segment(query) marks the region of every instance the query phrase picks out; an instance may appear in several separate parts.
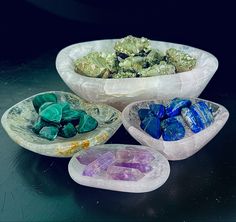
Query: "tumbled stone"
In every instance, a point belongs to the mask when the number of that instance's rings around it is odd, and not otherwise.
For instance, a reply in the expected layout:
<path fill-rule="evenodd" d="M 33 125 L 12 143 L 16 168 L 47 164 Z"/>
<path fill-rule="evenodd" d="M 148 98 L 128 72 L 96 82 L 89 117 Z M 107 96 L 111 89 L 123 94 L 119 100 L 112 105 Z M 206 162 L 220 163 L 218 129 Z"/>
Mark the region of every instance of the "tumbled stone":
<path fill-rule="evenodd" d="M 147 117 L 153 114 L 150 112 L 150 109 L 146 109 L 142 108 L 144 109 L 139 109 L 138 111 L 138 115 L 141 121 L 145 119 L 145 117 Z"/>
<path fill-rule="evenodd" d="M 34 133 L 38 134 L 41 129 L 46 126 L 48 126 L 48 123 L 43 120 L 39 117 L 37 120 L 37 121 L 34 122 L 33 127 L 32 129 Z"/>
<path fill-rule="evenodd" d="M 141 163 L 135 162 L 137 163 L 129 162 L 115 162 L 114 165 L 117 166 L 130 168 L 134 168 L 139 170 L 140 172 L 145 173 L 149 172 L 153 169 L 152 168 L 149 164 L 145 163 Z"/>
<path fill-rule="evenodd" d="M 150 116 L 152 117 L 147 117 L 141 122 L 140 127 L 147 133 L 154 138 L 159 139 L 161 135 L 160 120 L 156 117 L 154 117 Z"/>
<path fill-rule="evenodd" d="M 39 115 L 43 120 L 50 122 L 56 123 L 60 123 L 62 116 L 62 107 L 58 104 L 53 104 L 49 106 L 40 112 Z"/>
<path fill-rule="evenodd" d="M 39 114 L 41 112 L 46 108 L 53 104 L 56 104 L 52 102 L 45 102 L 44 104 L 40 106 L 39 110 Z"/>
<path fill-rule="evenodd" d="M 57 98 L 55 94 L 53 93 L 47 93 L 39 95 L 38 95 L 33 98 L 32 102 L 34 107 L 37 113 L 39 110 L 39 109 L 41 106 L 42 105 L 46 102 L 55 102 L 53 103 L 57 102 Z"/>
<path fill-rule="evenodd" d="M 116 166 L 113 165 L 108 167 L 107 172 L 106 172 L 109 179 L 118 180 L 133 181 L 137 181 L 144 177 L 145 174 L 141 172 L 140 171 L 140 170 L 133 168 L 124 167 Z"/>
<path fill-rule="evenodd" d="M 108 170 L 107 169 L 115 160 L 115 155 L 111 152 L 106 152 L 106 153 L 102 155 L 98 158 L 86 166 L 83 172 L 83 175 L 86 176 L 91 176 L 91 177 L 98 174 L 102 171 Z"/>
<path fill-rule="evenodd" d="M 79 120 L 82 116 L 86 114 L 86 112 L 82 110 L 77 110 L 69 109 L 71 110 L 67 110 L 63 111 L 62 116 L 62 120 L 60 121 L 65 122 L 70 122 L 75 120 Z"/>
<path fill-rule="evenodd" d="M 76 129 L 72 123 L 67 123 L 69 124 L 64 125 L 60 130 L 59 134 L 61 137 L 68 138 L 75 136 L 77 134 L 77 130 Z"/>
<path fill-rule="evenodd" d="M 164 117 L 165 115 L 165 107 L 161 104 L 157 104 L 153 103 L 155 104 L 150 104 L 149 107 L 154 116 L 158 117 L 160 119 Z"/>
<path fill-rule="evenodd" d="M 54 126 L 46 126 L 42 128 L 39 132 L 39 136 L 43 138 L 45 138 L 49 140 L 54 140 L 57 136 L 59 130 L 58 127 Z"/>
<path fill-rule="evenodd" d="M 204 101 L 200 101 L 196 103 L 192 106 L 196 107 L 196 109 L 200 115 L 205 126 L 206 127 L 208 127 L 214 120 L 214 118 L 210 109 Z"/>
<path fill-rule="evenodd" d="M 162 134 L 163 140 L 168 141 L 174 141 L 182 139 L 185 135 L 185 129 L 181 122 L 177 119 L 182 118 L 179 116 L 177 117 L 171 117 L 166 119 L 162 121 L 161 120 L 161 124 Z"/>
<path fill-rule="evenodd" d="M 190 128 L 192 132 L 197 133 L 201 131 L 201 130 L 205 128 L 203 123 L 199 115 L 192 107 L 192 106 L 189 108 L 184 108 L 181 110 L 181 114 L 184 120 L 187 124 L 189 128 Z"/>
<path fill-rule="evenodd" d="M 180 114 L 181 113 L 181 109 L 185 107 L 189 107 L 191 105 L 191 101 L 187 99 L 176 98 L 172 100 L 171 100 L 169 104 L 166 107 L 166 113 L 168 117 L 176 116 Z"/>
<path fill-rule="evenodd" d="M 98 123 L 96 119 L 95 120 L 92 116 L 85 114 L 81 116 L 79 124 L 76 128 L 79 133 L 83 133 L 88 132 L 93 130 L 97 127 Z"/>
<path fill-rule="evenodd" d="M 127 162 L 138 163 L 136 162 L 143 164 L 149 163 L 155 159 L 155 157 L 147 150 L 141 149 L 137 149 L 126 147 L 126 149 L 119 149 L 116 153 L 116 158 L 118 162 Z"/>
<path fill-rule="evenodd" d="M 60 104 L 62 108 L 62 112 L 66 112 L 64 111 L 70 110 L 70 104 L 67 102 L 58 102 L 59 106 Z"/>

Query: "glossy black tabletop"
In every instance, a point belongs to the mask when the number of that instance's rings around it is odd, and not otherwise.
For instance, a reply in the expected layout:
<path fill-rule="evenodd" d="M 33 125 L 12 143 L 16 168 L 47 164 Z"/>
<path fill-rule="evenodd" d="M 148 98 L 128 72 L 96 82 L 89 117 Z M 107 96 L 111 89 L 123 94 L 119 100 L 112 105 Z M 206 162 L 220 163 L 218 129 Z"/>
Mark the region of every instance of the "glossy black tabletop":
<path fill-rule="evenodd" d="M 168 179 L 164 185 L 155 191 L 138 194 L 110 191 L 82 186 L 75 183 L 70 177 L 67 170 L 69 159 L 60 159 L 42 156 L 24 149 L 11 140 L 1 126 L 0 135 L 0 221 L 151 221 L 236 221 L 236 135 L 236 97 L 233 80 L 227 79 L 232 76 L 231 70 L 228 65 L 234 65 L 234 56 L 224 61 L 224 46 L 220 44 L 216 47 L 217 41 L 210 41 L 210 30 L 205 39 L 201 36 L 199 41 L 193 41 L 193 35 L 189 38 L 178 35 L 174 38 L 165 39 L 169 34 L 159 34 L 164 40 L 168 40 L 193 45 L 211 52 L 219 59 L 219 69 L 200 97 L 219 103 L 227 108 L 230 113 L 229 120 L 220 132 L 201 150 L 193 156 L 185 160 L 170 162 L 171 171 Z M 59 50 L 69 44 L 81 41 L 103 38 L 115 38 L 130 34 L 128 26 L 118 34 L 106 24 L 107 29 L 104 35 L 99 31 L 99 27 L 104 31 L 102 25 L 82 24 L 76 24 L 81 27 L 81 36 L 78 31 L 73 36 L 73 21 L 64 22 L 60 19 L 48 15 L 49 22 L 46 28 L 32 26 L 31 32 L 27 31 L 30 26 L 29 18 L 24 17 L 14 20 L 5 20 L 3 28 L 5 35 L 1 43 L 3 50 L 1 54 L 0 67 L 0 115 L 17 102 L 37 93 L 50 90 L 70 91 L 57 73 L 55 66 L 55 58 Z M 139 144 L 125 131 L 123 125 L 107 143 Z M 37 19 L 33 16 L 34 12 L 27 12 L 34 9 L 30 4 L 22 1 L 26 14 L 31 16 L 36 25 L 40 25 L 40 18 L 45 22 L 46 11 L 40 14 L 36 9 Z M 155 39 L 158 32 L 150 33 L 144 27 L 145 31 L 142 35 Z M 58 21 L 64 28 L 59 31 L 54 29 Z M 140 29 L 132 27 L 132 31 L 137 34 L 141 33 Z M 20 33 L 20 25 L 22 21 L 22 29 L 25 34 Z M 94 28 L 94 34 L 90 31 L 84 34 L 90 28 Z M 9 14 L 5 12 L 5 18 L 10 18 Z M 9 27 L 13 27 L 18 31 L 10 30 Z M 212 32 L 218 32 L 213 26 Z M 19 12 L 17 16 L 23 16 Z M 203 30 L 209 30 L 205 26 Z M 49 29 L 53 23 L 52 30 Z"/>

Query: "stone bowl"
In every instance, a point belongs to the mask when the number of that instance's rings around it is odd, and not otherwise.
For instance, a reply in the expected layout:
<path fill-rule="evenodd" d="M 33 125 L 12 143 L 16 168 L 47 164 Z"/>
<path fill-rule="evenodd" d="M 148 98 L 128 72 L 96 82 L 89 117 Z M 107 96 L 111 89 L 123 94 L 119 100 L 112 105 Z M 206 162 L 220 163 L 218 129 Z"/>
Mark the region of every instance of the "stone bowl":
<path fill-rule="evenodd" d="M 58 91 L 51 91 L 56 94 L 59 100 L 68 102 L 73 109 L 82 109 L 95 118 L 98 122 L 98 127 L 93 131 L 81 134 L 77 134 L 76 136 L 69 138 L 63 138 L 58 136 L 53 142 L 40 137 L 32 131 L 32 126 L 38 116 L 32 104 L 32 100 L 36 95 L 34 95 L 18 103 L 7 110 L 3 115 L 1 121 L 3 127 L 13 141 L 25 148 L 39 154 L 56 157 L 71 157 L 76 152 L 81 149 L 84 149 L 95 145 L 104 143 L 114 134 L 121 125 L 121 112 L 108 105 L 89 103 L 71 93 Z M 38 95 L 44 93 L 39 93 Z"/>
<path fill-rule="evenodd" d="M 93 177 L 87 176 L 82 175 L 85 165 L 83 165 L 76 159 L 83 151 L 76 153 L 71 159 L 68 166 L 68 170 L 71 177 L 78 184 L 91 187 L 117 191 L 135 193 L 140 193 L 152 191 L 158 188 L 164 184 L 168 178 L 170 173 L 170 167 L 168 162 L 166 158 L 155 149 L 149 147 L 137 145 L 112 144 L 111 144 L 106 144 L 102 145 L 96 146 L 96 149 L 106 149 L 112 152 L 119 149 L 124 149 L 126 146 L 134 148 L 145 149 L 149 151 L 155 158 L 151 163 L 153 170 L 148 173 L 141 179 L 137 181 L 128 181 L 107 179 L 105 175 L 98 175 Z"/>
<path fill-rule="evenodd" d="M 56 67 L 59 74 L 64 81 L 72 91 L 87 101 L 93 102 L 106 103 L 122 111 L 125 106 L 134 101 L 152 99 L 170 99 L 176 97 L 198 97 L 204 89 L 218 68 L 218 60 L 211 54 L 205 51 L 192 47 L 184 45 L 166 42 L 156 41 L 150 41 L 152 48 L 157 48 L 163 51 L 172 47 L 182 50 L 197 58 L 197 65 L 193 70 L 176 74 L 141 78 L 109 79 L 93 78 L 85 76 L 75 72 L 73 63 L 76 59 L 85 55 L 92 51 L 113 52 L 113 47 L 117 39 L 113 39 L 109 40 L 102 40 L 86 42 L 71 45 L 61 50 L 58 54 L 56 60 Z"/>
<path fill-rule="evenodd" d="M 164 141 L 161 136 L 159 140 L 152 137 L 140 128 L 140 122 L 137 111 L 141 108 L 148 108 L 149 104 L 154 103 L 160 103 L 164 105 L 169 101 L 167 100 L 150 100 L 135 102 L 130 104 L 123 110 L 122 115 L 122 121 L 124 126 L 131 136 L 137 140 L 140 144 L 155 148 L 157 150 L 165 156 L 169 160 L 180 160 L 185 159 L 191 156 L 197 152 L 207 144 L 210 140 L 216 136 L 216 135 L 222 128 L 226 122 L 229 116 L 229 113 L 226 108 L 219 104 L 209 101 L 198 98 L 190 99 L 193 103 L 200 101 L 205 101 L 208 105 L 213 110 L 214 122 L 209 126 L 203 130 L 195 134 L 185 125 L 185 129 L 186 133 L 184 138 L 176 141 Z"/>

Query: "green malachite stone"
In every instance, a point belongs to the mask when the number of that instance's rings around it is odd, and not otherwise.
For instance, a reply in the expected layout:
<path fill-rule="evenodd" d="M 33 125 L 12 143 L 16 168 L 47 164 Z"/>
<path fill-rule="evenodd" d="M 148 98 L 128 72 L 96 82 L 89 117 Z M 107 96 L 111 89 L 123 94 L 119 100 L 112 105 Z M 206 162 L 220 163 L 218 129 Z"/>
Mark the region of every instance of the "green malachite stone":
<path fill-rule="evenodd" d="M 40 111 L 39 115 L 44 121 L 55 123 L 60 123 L 62 116 L 62 109 L 61 105 L 57 104 L 53 104 L 51 105 L 46 108 L 41 112 Z"/>
<path fill-rule="evenodd" d="M 40 106 L 39 111 L 40 114 L 44 109 L 53 104 L 55 103 L 51 102 L 45 102 L 44 104 Z"/>
<path fill-rule="evenodd" d="M 32 129 L 34 133 L 39 134 L 39 132 L 43 127 L 48 126 L 48 123 L 43 120 L 39 117 L 35 123 L 34 124 Z"/>
<path fill-rule="evenodd" d="M 63 111 L 62 116 L 62 122 L 70 122 L 75 120 L 79 120 L 82 116 L 86 114 L 86 112 L 82 110 L 74 110 L 73 109 L 69 110 Z"/>
<path fill-rule="evenodd" d="M 42 128 L 39 132 L 39 136 L 43 138 L 45 138 L 49 140 L 54 140 L 57 136 L 59 130 L 58 127 L 54 126 L 46 126 Z"/>
<path fill-rule="evenodd" d="M 57 102 L 57 98 L 55 94 L 53 93 L 46 93 L 44 94 L 43 94 L 35 96 L 32 102 L 33 102 L 33 105 L 36 111 L 37 112 L 38 112 L 40 107 L 46 102 L 52 102 L 56 103 Z"/>
<path fill-rule="evenodd" d="M 65 125 L 60 129 L 59 135 L 66 138 L 72 137 L 76 135 L 77 134 L 77 130 L 76 129 L 72 123 L 69 123 Z"/>
<path fill-rule="evenodd" d="M 63 112 L 67 110 L 70 110 L 70 104 L 67 102 L 58 102 L 59 105 L 61 105 L 62 109 Z"/>
<path fill-rule="evenodd" d="M 96 119 L 93 118 L 93 117 L 86 114 L 84 115 L 80 118 L 80 120 L 79 125 L 76 127 L 78 132 L 81 133 L 83 133 L 88 132 L 93 130 L 97 127 L 98 123 Z"/>

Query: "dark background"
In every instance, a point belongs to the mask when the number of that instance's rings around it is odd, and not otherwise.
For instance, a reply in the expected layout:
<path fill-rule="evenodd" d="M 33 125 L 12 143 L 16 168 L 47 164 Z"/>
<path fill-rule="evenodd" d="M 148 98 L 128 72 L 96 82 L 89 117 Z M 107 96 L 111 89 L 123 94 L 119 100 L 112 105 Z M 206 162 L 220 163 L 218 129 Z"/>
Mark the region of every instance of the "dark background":
<path fill-rule="evenodd" d="M 235 30 L 235 8 L 226 1 L 154 1 L 146 0 L 141 2 L 122 0 L 117 1 L 99 0 L 59 0 L 55 1 L 43 0 L 14 0 L 0 2 L 0 116 L 4 113 L 6 109 L 25 98 L 42 91 L 53 90 L 70 91 L 57 74 L 55 67 L 55 59 L 58 52 L 64 47 L 77 42 L 110 38 L 119 38 L 131 34 L 139 37 L 143 36 L 151 39 L 186 44 L 208 51 L 216 56 L 219 61 L 219 68 L 214 76 L 203 92 L 200 97 L 214 101 L 223 105 L 230 111 L 230 117 L 227 123 L 220 133 L 199 152 L 192 157 L 182 161 L 170 162 L 171 172 L 169 179 L 160 189 L 149 193 L 141 194 L 131 194 L 108 191 L 80 186 L 71 180 L 67 172 L 68 159 L 62 159 L 50 158 L 38 155 L 21 148 L 10 139 L 1 127 L 0 132 L 0 221 L 123 221 L 127 220 L 142 221 L 236 221 L 236 153 L 235 149 L 236 113 L 235 67 L 236 63 Z M 108 143 L 126 143 L 137 144 L 122 127 L 121 127 Z"/>

